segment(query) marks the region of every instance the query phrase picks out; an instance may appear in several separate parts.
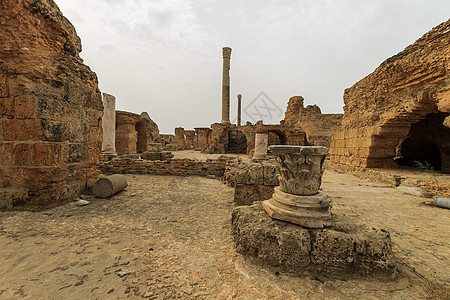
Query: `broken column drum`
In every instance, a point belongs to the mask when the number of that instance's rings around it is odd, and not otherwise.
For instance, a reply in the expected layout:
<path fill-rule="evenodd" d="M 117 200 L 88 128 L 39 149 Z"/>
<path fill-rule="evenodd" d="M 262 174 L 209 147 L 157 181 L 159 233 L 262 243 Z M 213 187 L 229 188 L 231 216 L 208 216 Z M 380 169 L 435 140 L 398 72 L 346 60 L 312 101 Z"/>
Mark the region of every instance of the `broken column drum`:
<path fill-rule="evenodd" d="M 328 195 L 319 190 L 323 173 L 323 163 L 328 152 L 327 147 L 315 146 L 296 146 L 274 145 L 269 147 L 269 151 L 275 154 L 277 159 L 277 167 L 279 178 L 280 186 L 275 188 L 275 191 L 271 199 L 263 202 L 263 207 L 270 217 L 286 221 L 306 227 L 313 228 L 321 228 L 331 225 L 330 202 Z"/>
<path fill-rule="evenodd" d="M 228 47 L 223 47 L 223 66 L 222 89 L 222 117 L 221 124 L 230 124 L 230 74 L 229 76 L 231 53 L 232 49 Z"/>

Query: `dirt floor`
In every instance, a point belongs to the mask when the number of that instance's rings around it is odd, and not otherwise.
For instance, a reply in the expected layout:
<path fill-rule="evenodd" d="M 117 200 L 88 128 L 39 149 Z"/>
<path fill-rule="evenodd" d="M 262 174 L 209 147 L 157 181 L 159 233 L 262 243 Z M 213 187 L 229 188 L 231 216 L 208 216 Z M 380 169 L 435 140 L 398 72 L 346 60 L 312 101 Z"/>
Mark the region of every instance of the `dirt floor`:
<path fill-rule="evenodd" d="M 136 298 L 159 299 L 356 299 L 445 299 L 450 296 L 450 233 L 448 229 L 450 210 L 438 208 L 425 204 L 428 199 L 403 194 L 391 187 L 373 183 L 347 175 L 326 171 L 322 189 L 333 197 L 333 214 L 345 214 L 353 220 L 370 226 L 387 229 L 391 233 L 394 251 L 399 272 L 395 278 L 360 278 L 332 279 L 321 276 L 299 278 L 267 267 L 253 260 L 235 253 L 230 232 L 230 221 L 233 204 L 233 189 L 216 180 L 199 177 L 178 177 L 139 175 L 126 175 L 129 185 L 128 189 L 109 199 L 92 199 L 90 205 L 79 207 L 73 203 L 40 212 L 0 212 L 0 249 L 2 261 L 0 265 L 0 299 L 132 299 Z"/>

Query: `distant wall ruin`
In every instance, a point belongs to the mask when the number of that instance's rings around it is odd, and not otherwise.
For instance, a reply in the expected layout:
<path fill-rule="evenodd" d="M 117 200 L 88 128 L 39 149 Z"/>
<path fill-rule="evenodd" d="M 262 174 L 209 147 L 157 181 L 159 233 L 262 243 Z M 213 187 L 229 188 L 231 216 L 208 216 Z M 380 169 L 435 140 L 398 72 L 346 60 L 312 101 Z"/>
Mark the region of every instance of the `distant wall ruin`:
<path fill-rule="evenodd" d="M 322 114 L 321 109 L 316 105 L 309 105 L 304 108 L 304 98 L 300 96 L 290 97 L 285 115 L 284 124 L 290 128 L 301 128 L 306 134 L 306 145 L 323 146 L 330 146 L 333 134 L 340 128 L 342 121 L 343 114 Z"/>
<path fill-rule="evenodd" d="M 450 172 L 450 67 L 450 19 L 431 30 L 403 51 L 385 61 L 372 73 L 345 91 L 344 97 L 345 107 L 342 127 L 333 137 L 330 152 L 332 162 L 363 167 L 380 167 L 389 168 L 401 165 L 411 165 L 417 162 L 427 163 L 447 173 Z"/>
<path fill-rule="evenodd" d="M 22 208 L 35 209 L 56 204 L 76 197 L 89 185 L 99 177 L 96 165 L 101 150 L 102 140 L 101 120 L 103 107 L 96 74 L 85 65 L 79 55 L 81 51 L 81 42 L 73 26 L 62 14 L 53 1 L 25 1 L 3 0 L 0 4 L 0 35 L 1 39 L 0 52 L 0 208 Z"/>
<path fill-rule="evenodd" d="M 142 153 L 148 150 L 150 143 L 159 142 L 160 140 L 159 130 L 157 125 L 149 116 L 146 112 L 141 113 L 141 115 L 129 112 L 121 111 L 116 111 L 116 120 L 115 143 L 116 150 L 118 154 L 131 154 Z"/>

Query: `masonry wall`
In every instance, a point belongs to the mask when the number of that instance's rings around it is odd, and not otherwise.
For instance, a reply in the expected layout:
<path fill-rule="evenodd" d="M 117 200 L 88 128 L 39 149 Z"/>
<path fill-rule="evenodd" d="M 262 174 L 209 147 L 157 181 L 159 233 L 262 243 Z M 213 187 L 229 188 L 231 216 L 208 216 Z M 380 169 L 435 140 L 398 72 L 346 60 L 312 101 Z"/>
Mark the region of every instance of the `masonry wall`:
<path fill-rule="evenodd" d="M 335 163 L 348 164 L 363 167 L 397 167 L 397 162 L 402 159 L 401 148 L 405 146 L 404 141 L 412 137 L 418 141 L 432 145 L 439 151 L 442 161 L 442 170 L 450 173 L 450 139 L 437 139 L 433 137 L 433 133 L 438 131 L 445 136 L 450 136 L 449 122 L 450 106 L 450 51 L 450 20 L 439 25 L 401 52 L 385 61 L 372 73 L 345 91 L 344 96 L 345 107 L 342 127 L 333 137 L 330 151 L 331 161 Z M 418 135 L 413 129 L 415 124 L 434 116 L 440 120 L 440 124 L 428 128 L 428 134 Z M 435 124 L 431 120 L 428 124 Z"/>
<path fill-rule="evenodd" d="M 288 105 L 285 114 L 284 124 L 291 129 L 297 128 L 303 130 L 306 135 L 306 139 L 305 144 L 317 146 L 323 146 L 330 147 L 333 134 L 339 130 L 342 122 L 343 114 L 322 114 L 321 109 L 316 105 L 309 105 L 304 108 L 304 98 L 300 96 L 294 96 L 289 99 Z"/>
<path fill-rule="evenodd" d="M 205 161 L 198 161 L 186 159 L 177 159 L 162 161 L 152 161 L 121 158 L 99 163 L 98 167 L 101 172 L 105 174 L 113 174 L 117 173 L 126 174 L 141 174 L 164 175 L 187 176 L 202 176 L 213 175 L 221 177 L 224 173 L 226 161 L 222 159 Z"/>
<path fill-rule="evenodd" d="M 73 26 L 61 13 L 53 1 L 9 0 L 1 0 L 0 5 L 0 190 L 0 208 L 20 208 L 35 209 L 56 204 L 77 197 L 81 191 L 94 182 L 98 176 L 96 165 L 101 150 L 102 140 L 101 120 L 103 107 L 96 75 L 83 62 L 79 55 L 81 44 Z"/>

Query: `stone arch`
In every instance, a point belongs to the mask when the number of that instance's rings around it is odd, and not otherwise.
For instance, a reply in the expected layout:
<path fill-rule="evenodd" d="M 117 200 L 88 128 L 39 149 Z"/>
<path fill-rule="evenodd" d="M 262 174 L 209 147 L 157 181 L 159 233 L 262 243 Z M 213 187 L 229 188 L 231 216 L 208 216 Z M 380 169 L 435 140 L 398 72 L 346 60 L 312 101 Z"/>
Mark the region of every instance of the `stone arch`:
<path fill-rule="evenodd" d="M 247 144 L 247 138 L 245 134 L 242 131 L 238 130 L 230 130 L 226 132 L 228 136 L 227 148 L 226 153 L 231 153 L 246 154 L 247 152 L 248 145 Z"/>
<path fill-rule="evenodd" d="M 450 151 L 450 144 L 445 137 L 450 137 L 450 128 L 445 127 L 443 123 L 448 113 L 439 112 L 432 99 L 425 93 L 419 93 L 418 98 L 391 114 L 393 117 L 384 122 L 381 126 L 377 128 L 371 138 L 371 142 L 367 157 L 367 167 L 390 167 L 395 168 L 399 165 L 413 166 L 414 161 L 429 160 L 439 169 L 446 173 L 450 172 Z M 420 144 L 431 152 L 427 155 L 417 148 Z M 440 159 L 436 156 L 439 151 Z"/>

